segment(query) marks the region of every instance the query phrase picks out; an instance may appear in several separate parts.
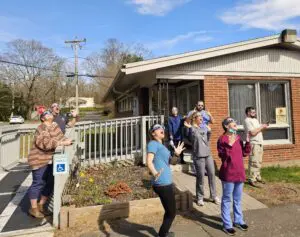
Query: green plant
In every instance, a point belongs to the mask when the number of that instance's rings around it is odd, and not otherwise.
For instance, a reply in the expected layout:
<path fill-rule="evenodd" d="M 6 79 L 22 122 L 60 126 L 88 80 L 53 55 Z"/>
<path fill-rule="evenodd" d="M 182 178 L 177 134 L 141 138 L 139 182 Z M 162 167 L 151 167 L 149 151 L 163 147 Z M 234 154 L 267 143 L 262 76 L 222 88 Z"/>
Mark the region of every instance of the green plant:
<path fill-rule="evenodd" d="M 296 166 L 284 168 L 278 166 L 274 166 L 272 167 L 268 167 L 264 168 L 261 170 L 262 174 L 262 176 L 266 181 L 271 182 L 279 182 L 296 183 L 300 183 L 300 167 L 298 166 Z"/>

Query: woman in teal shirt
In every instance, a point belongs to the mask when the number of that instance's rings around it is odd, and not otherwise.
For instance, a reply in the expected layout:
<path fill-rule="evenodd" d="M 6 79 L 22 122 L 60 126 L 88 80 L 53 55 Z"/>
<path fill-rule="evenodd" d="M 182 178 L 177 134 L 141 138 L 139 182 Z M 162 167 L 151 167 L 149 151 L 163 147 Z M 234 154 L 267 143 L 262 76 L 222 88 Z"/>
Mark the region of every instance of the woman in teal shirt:
<path fill-rule="evenodd" d="M 170 152 L 163 144 L 163 139 L 165 138 L 165 134 L 164 127 L 158 124 L 154 124 L 150 130 L 151 140 L 148 144 L 147 149 L 147 165 L 150 171 L 153 176 L 152 182 L 153 188 L 156 193 L 160 198 L 162 204 L 165 210 L 164 219 L 159 231 L 159 237 L 175 237 L 174 233 L 170 232 L 169 231 L 176 214 L 176 209 L 175 194 L 173 188 L 172 174 L 170 167 L 170 163 L 177 164 L 178 158 L 184 149 L 184 143 L 179 143 L 177 147 L 174 148 L 174 157 L 172 157 Z"/>

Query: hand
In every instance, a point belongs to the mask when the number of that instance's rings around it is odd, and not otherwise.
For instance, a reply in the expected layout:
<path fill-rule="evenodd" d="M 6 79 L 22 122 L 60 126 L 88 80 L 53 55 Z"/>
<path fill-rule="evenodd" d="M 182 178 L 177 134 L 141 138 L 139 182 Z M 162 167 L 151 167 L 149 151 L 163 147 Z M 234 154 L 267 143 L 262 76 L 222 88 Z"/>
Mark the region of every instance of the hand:
<path fill-rule="evenodd" d="M 192 125 L 186 121 L 185 120 L 184 125 L 185 127 L 190 128 L 192 127 Z"/>
<path fill-rule="evenodd" d="M 72 109 L 71 114 L 73 117 L 73 118 L 77 117 L 77 114 L 75 110 L 73 110 Z"/>
<path fill-rule="evenodd" d="M 163 171 L 163 168 L 161 168 L 154 176 L 156 182 L 158 180 Z"/>
<path fill-rule="evenodd" d="M 179 142 L 177 147 L 174 148 L 175 155 L 178 156 L 186 149 L 184 146 L 184 142 Z"/>
<path fill-rule="evenodd" d="M 235 143 L 236 139 L 236 134 L 233 134 L 229 136 L 229 145 L 231 146 Z"/>
<path fill-rule="evenodd" d="M 269 125 L 270 124 L 262 124 L 262 129 L 266 129 Z"/>
<path fill-rule="evenodd" d="M 67 139 L 63 141 L 61 141 L 60 145 L 64 146 L 68 146 L 72 144 L 72 140 L 71 139 Z"/>

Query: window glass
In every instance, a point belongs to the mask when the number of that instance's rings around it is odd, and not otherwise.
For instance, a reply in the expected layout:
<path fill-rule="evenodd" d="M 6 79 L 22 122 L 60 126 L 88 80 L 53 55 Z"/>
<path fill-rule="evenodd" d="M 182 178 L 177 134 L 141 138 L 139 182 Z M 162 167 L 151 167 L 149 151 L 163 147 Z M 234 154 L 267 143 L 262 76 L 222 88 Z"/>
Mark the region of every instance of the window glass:
<path fill-rule="evenodd" d="M 262 123 L 270 122 L 270 124 L 275 124 L 263 132 L 264 140 L 292 140 L 289 136 L 291 133 L 291 127 L 286 127 L 289 123 L 288 116 L 289 112 L 288 110 L 289 108 L 285 89 L 286 83 L 261 82 L 251 83 L 229 83 L 229 100 L 230 116 L 236 119 L 241 126 L 245 118 L 245 107 L 252 106 L 256 107 L 257 112 Z M 256 98 L 260 98 L 260 103 L 256 103 Z"/>
<path fill-rule="evenodd" d="M 188 109 L 190 110 L 195 107 L 195 105 L 200 98 L 199 99 L 200 95 L 200 94 L 198 85 L 194 85 L 196 86 L 192 86 L 188 88 L 189 92 L 189 107 Z"/>
<path fill-rule="evenodd" d="M 245 118 L 245 108 L 249 106 L 253 106 L 256 107 L 255 88 L 255 84 L 229 84 L 229 98 L 230 116 L 237 120 L 239 125 L 243 124 L 243 122 Z"/>
<path fill-rule="evenodd" d="M 263 132 L 264 141 L 265 140 L 273 140 L 284 139 L 288 139 L 288 129 L 286 128 L 281 128 L 275 129 L 271 128 L 273 129 L 268 129 Z"/>
<path fill-rule="evenodd" d="M 276 108 L 286 107 L 285 100 L 285 95 L 284 84 L 272 83 L 262 83 L 264 84 L 260 84 L 260 89 L 261 109 L 261 119 L 263 123 L 265 123 L 269 121 L 271 124 L 276 124 Z"/>
<path fill-rule="evenodd" d="M 183 114 L 187 114 L 188 110 L 187 112 L 187 90 L 186 88 L 182 88 L 180 89 L 179 90 L 179 98 L 178 96 L 179 111 L 183 112 L 181 113 Z"/>

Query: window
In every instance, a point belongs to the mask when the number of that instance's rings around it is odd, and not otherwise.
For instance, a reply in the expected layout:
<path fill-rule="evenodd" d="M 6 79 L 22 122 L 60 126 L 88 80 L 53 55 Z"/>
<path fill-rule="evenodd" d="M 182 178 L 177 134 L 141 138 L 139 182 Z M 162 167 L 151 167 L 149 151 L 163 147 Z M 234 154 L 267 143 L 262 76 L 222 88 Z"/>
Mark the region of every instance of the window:
<path fill-rule="evenodd" d="M 118 101 L 118 112 L 125 112 L 132 111 L 133 107 L 132 109 L 132 103 L 133 97 L 125 97 Z"/>
<path fill-rule="evenodd" d="M 268 144 L 276 144 L 289 143 L 292 141 L 291 132 L 290 112 L 289 89 L 289 82 L 266 82 L 240 81 L 238 82 L 229 82 L 229 100 L 230 116 L 236 119 L 239 125 L 242 125 L 245 118 L 245 108 L 249 106 L 254 106 L 256 109 L 258 118 L 261 123 L 265 123 L 269 122 L 270 124 L 269 128 L 263 132 L 265 143 Z M 240 126 L 242 130 L 244 128 Z"/>
<path fill-rule="evenodd" d="M 180 114 L 186 114 L 194 108 L 196 103 L 200 100 L 200 87 L 199 82 L 194 82 L 182 86 L 177 89 L 177 102 Z"/>

